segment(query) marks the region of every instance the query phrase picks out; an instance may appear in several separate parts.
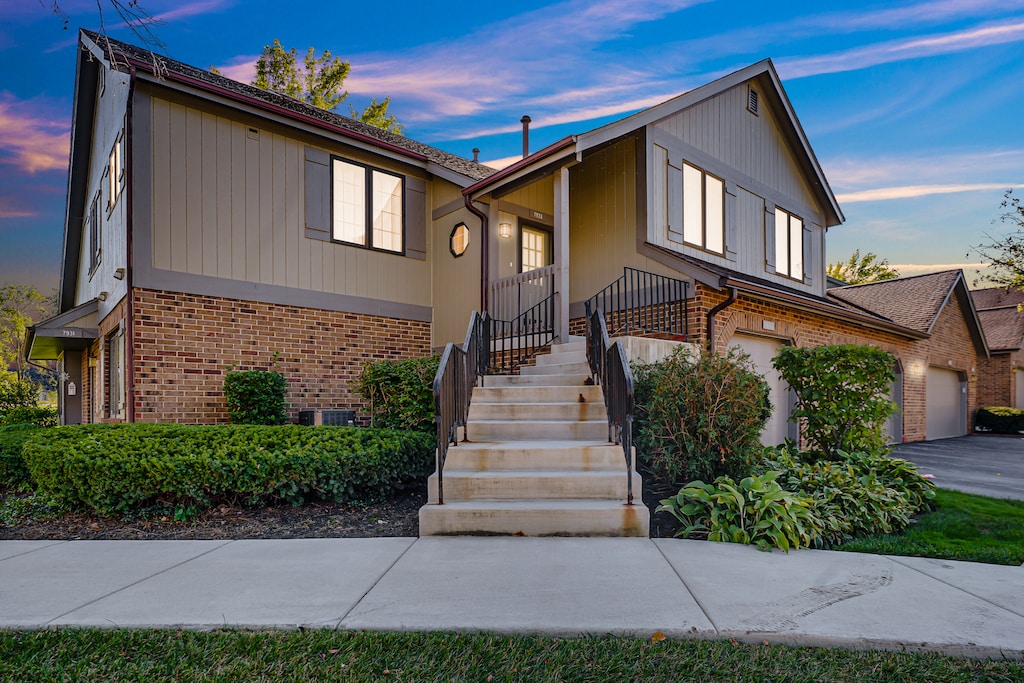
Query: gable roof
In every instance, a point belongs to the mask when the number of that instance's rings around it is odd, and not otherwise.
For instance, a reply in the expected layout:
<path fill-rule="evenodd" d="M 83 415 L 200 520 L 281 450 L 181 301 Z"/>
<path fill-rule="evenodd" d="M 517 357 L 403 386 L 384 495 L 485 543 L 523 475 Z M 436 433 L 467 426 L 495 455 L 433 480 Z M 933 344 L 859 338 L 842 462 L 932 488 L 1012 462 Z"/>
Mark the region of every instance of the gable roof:
<path fill-rule="evenodd" d="M 81 33 L 104 52 L 104 57 L 121 71 L 142 71 L 163 80 L 179 82 L 237 101 L 241 101 L 276 113 L 300 117 L 307 122 L 317 124 L 343 136 L 356 138 L 405 153 L 412 157 L 432 162 L 471 181 L 479 180 L 493 173 L 494 169 L 408 138 L 369 125 L 350 117 L 315 107 L 305 102 L 271 91 L 261 89 L 123 42 L 83 29 Z"/>
<path fill-rule="evenodd" d="M 939 272 L 859 285 L 832 288 L 827 291 L 827 296 L 854 307 L 880 315 L 897 324 L 930 335 L 941 314 L 952 297 L 957 296 L 966 324 L 978 349 L 988 355 L 986 339 L 961 270 L 948 270 Z"/>
<path fill-rule="evenodd" d="M 783 114 L 780 119 L 784 134 L 793 146 L 799 163 L 807 175 L 813 190 L 824 208 L 826 227 L 837 225 L 844 221 L 844 216 L 798 119 L 771 60 L 765 59 L 659 104 L 619 120 L 580 134 L 570 136 L 513 164 L 500 172 L 482 180 L 464 190 L 464 194 L 471 195 L 495 188 L 498 184 L 527 175 L 560 159 L 575 155 L 578 160 L 587 150 L 599 147 L 751 80 L 758 80 L 765 88 L 764 94 Z"/>
<path fill-rule="evenodd" d="M 1024 313 L 1018 308 L 1024 305 L 1024 291 L 1007 289 L 999 287 L 971 291 L 971 296 L 978 311 L 978 315 L 992 351 L 1011 352 L 1024 348 Z"/>
<path fill-rule="evenodd" d="M 999 308 L 1011 307 L 1015 308 L 1024 304 L 1024 290 L 1017 290 L 1000 287 L 972 290 L 971 295 L 975 306 L 978 311 Z"/>

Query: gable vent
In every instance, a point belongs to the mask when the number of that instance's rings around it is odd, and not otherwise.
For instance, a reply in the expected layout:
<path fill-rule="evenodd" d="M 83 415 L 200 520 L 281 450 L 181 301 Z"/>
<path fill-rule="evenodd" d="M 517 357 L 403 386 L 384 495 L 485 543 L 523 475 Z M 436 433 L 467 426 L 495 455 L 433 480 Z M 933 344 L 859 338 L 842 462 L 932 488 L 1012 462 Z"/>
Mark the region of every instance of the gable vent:
<path fill-rule="evenodd" d="M 747 108 L 753 115 L 758 115 L 759 99 L 759 93 L 751 86 L 748 90 L 748 97 Z"/>

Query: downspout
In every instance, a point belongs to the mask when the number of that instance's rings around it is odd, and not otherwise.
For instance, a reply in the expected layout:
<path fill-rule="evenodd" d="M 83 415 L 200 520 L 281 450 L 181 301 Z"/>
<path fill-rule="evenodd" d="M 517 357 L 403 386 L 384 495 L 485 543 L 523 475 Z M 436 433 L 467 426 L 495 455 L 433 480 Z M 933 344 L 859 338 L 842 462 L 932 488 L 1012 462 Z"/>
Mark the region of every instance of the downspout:
<path fill-rule="evenodd" d="M 481 312 L 487 312 L 489 300 L 489 223 L 487 215 L 474 206 L 471 196 L 467 194 L 463 196 L 466 208 L 480 219 L 481 223 L 481 267 L 480 300 Z"/>
<path fill-rule="evenodd" d="M 133 186 L 132 178 L 133 168 L 133 140 L 132 136 L 133 102 L 136 79 L 136 68 L 131 65 L 125 128 L 125 168 L 126 256 L 126 329 L 127 341 L 125 345 L 126 422 L 135 423 L 134 346 L 134 300 L 133 277 Z"/>
<path fill-rule="evenodd" d="M 736 287 L 728 286 L 729 294 L 727 299 L 714 307 L 708 312 L 707 317 L 706 340 L 707 338 L 708 349 L 714 349 L 714 318 L 719 313 L 737 301 L 737 291 Z M 726 279 L 724 277 L 719 285 L 725 286 Z"/>

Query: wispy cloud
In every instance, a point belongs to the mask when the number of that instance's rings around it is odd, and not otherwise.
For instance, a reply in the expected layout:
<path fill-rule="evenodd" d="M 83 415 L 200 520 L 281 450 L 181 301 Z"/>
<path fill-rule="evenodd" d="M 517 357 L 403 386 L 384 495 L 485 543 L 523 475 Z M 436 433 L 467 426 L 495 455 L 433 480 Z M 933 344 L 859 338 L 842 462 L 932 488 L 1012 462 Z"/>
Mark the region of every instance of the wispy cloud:
<path fill-rule="evenodd" d="M 967 271 L 983 269 L 989 267 L 989 264 L 980 262 L 970 262 L 966 263 L 910 264 L 892 264 L 891 267 L 897 270 L 901 276 L 907 276 L 924 274 L 959 269 Z"/>
<path fill-rule="evenodd" d="M 868 192 L 876 192 L 883 188 L 936 188 L 936 192 L 928 192 L 924 194 L 997 189 L 1017 186 L 1024 163 L 1024 149 L 1004 149 L 1000 150 L 969 150 L 935 154 L 906 155 L 901 157 L 873 156 L 869 158 L 853 158 L 845 157 L 829 160 L 824 164 L 832 186 L 844 198 Z M 951 188 L 944 192 L 941 188 Z"/>
<path fill-rule="evenodd" d="M 20 101 L 7 93 L 0 93 L 0 162 L 11 164 L 30 174 L 54 170 L 66 170 L 68 162 L 70 130 L 66 120 L 54 118 L 41 113 L 43 108 L 38 100 Z"/>
<path fill-rule="evenodd" d="M 845 204 L 860 202 L 906 199 L 942 194 L 949 194 L 965 192 L 1001 190 L 1020 184 L 1014 183 L 997 183 L 993 184 L 959 184 L 937 185 L 915 185 L 878 188 L 835 195 L 838 201 Z"/>
<path fill-rule="evenodd" d="M 880 43 L 829 54 L 797 58 L 781 59 L 777 61 L 777 68 L 783 78 L 797 78 L 832 73 L 857 70 L 888 63 L 945 54 L 982 47 L 1022 41 L 1024 37 L 1024 21 L 1014 19 L 1008 21 L 979 26 L 954 32 L 923 37 L 915 37 Z"/>

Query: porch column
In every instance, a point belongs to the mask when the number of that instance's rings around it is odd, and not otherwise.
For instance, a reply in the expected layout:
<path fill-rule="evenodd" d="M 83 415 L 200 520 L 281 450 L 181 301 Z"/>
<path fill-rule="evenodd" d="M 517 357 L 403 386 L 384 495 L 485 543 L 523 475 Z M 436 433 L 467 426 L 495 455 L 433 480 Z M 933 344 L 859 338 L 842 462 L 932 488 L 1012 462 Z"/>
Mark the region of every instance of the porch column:
<path fill-rule="evenodd" d="M 567 343 L 569 339 L 569 305 L 570 301 L 569 274 L 569 167 L 563 167 L 556 171 L 553 178 L 554 194 L 554 213 L 553 258 L 555 266 L 555 288 L 558 293 L 555 303 L 554 331 L 558 343 Z"/>

